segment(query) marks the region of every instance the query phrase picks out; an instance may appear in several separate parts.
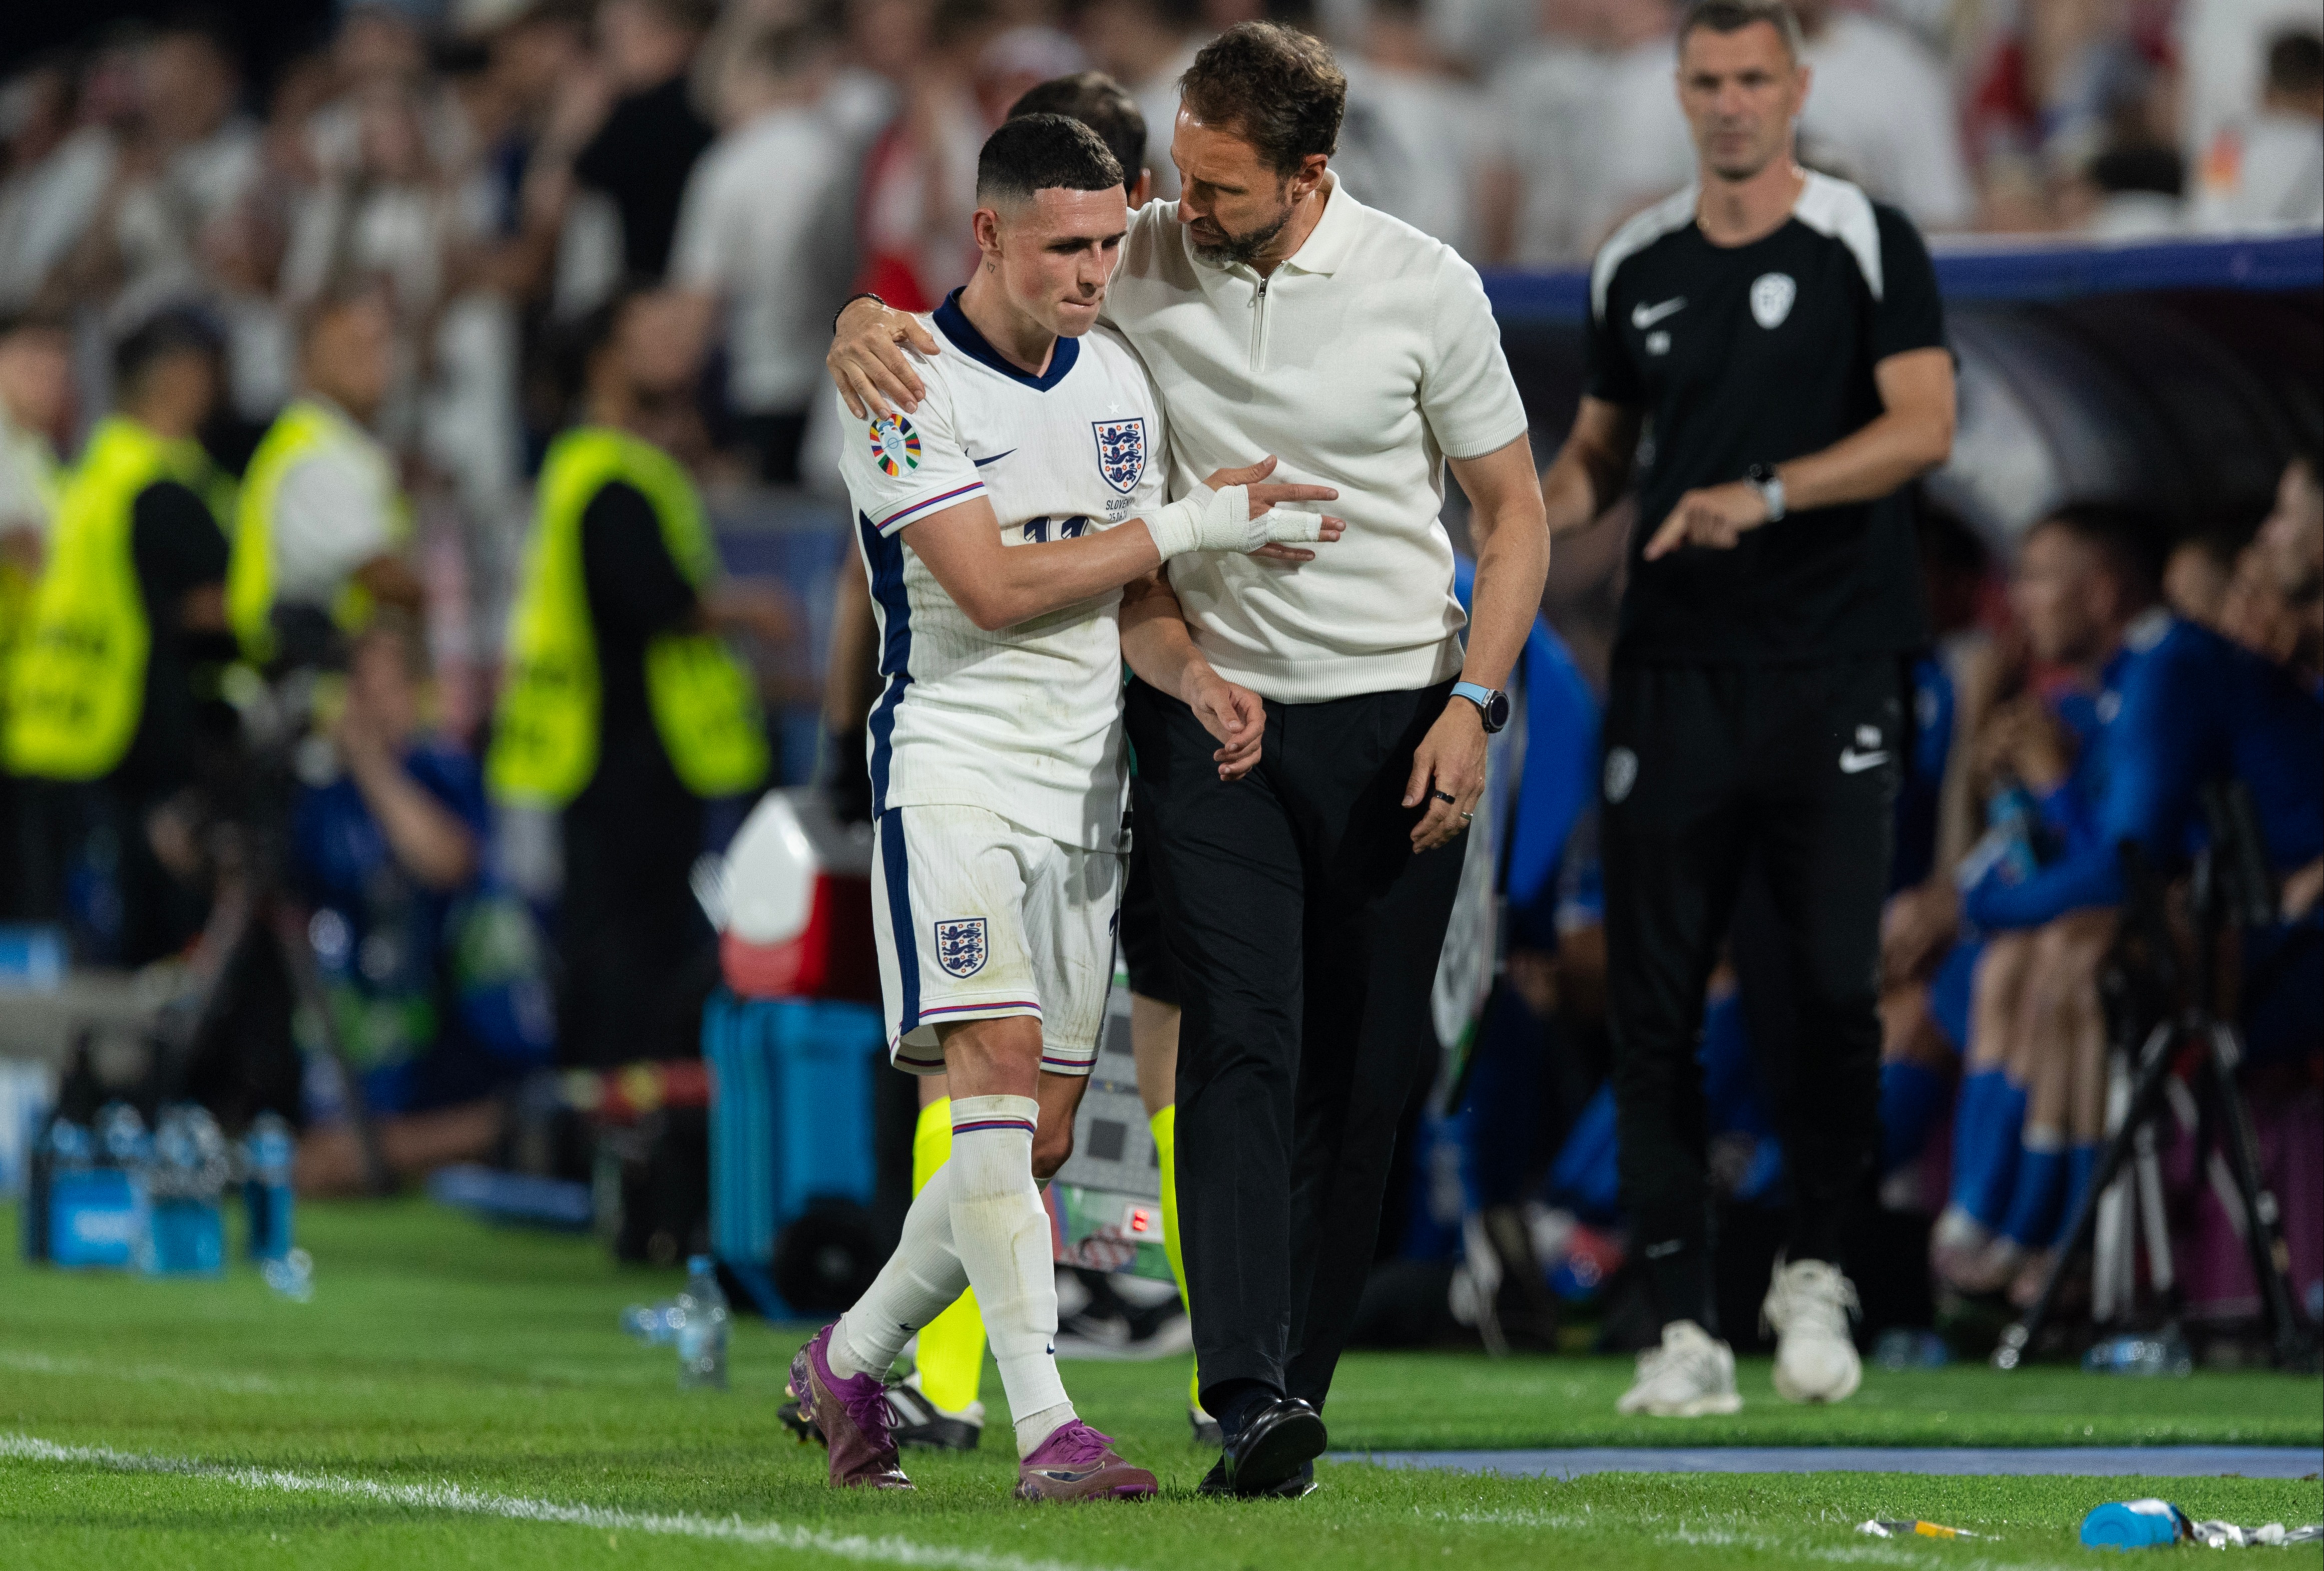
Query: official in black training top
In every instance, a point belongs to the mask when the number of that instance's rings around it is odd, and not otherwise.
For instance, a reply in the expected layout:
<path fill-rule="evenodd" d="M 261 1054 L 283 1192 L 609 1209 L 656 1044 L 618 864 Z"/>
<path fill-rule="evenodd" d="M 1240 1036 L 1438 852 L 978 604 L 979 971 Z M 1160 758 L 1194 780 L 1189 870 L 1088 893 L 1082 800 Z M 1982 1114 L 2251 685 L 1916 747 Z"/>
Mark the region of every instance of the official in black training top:
<path fill-rule="evenodd" d="M 1736 1410 L 1732 1354 L 1711 1332 L 1702 1088 L 1695 1054 L 1705 993 L 1746 868 L 1756 864 L 1781 921 L 1798 1021 L 1784 1123 L 1796 1213 L 1765 1308 L 1779 1335 L 1775 1385 L 1790 1400 L 1841 1400 L 1860 1378 L 1848 1325 L 1855 1291 L 1838 1268 L 1842 1225 L 1877 1148 L 1878 930 L 1904 737 L 1904 654 L 1924 642 L 1911 520 L 1897 489 L 1949 456 L 1954 384 L 1932 268 L 1922 239 L 1901 213 L 1794 162 L 1791 130 L 1810 88 L 1795 22 L 1777 0 L 1696 0 L 1679 29 L 1678 93 L 1698 149 L 1699 183 L 1623 226 L 1592 267 L 1588 385 L 1570 439 L 1543 480 L 1552 532 L 1586 529 L 1625 492 L 1648 416 L 1653 447 L 1638 476 L 1639 515 L 1614 658 L 1602 781 L 1610 1007 L 1623 1194 L 1662 1308 L 1664 1342 L 1646 1354 L 1621 1409 L 1681 1416 Z"/>

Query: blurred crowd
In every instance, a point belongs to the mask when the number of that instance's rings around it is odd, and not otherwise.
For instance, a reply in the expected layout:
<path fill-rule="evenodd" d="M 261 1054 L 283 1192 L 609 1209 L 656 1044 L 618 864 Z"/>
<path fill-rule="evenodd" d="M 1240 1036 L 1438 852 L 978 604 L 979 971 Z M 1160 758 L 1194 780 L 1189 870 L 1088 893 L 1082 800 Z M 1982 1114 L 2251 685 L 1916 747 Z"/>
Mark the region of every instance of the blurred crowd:
<path fill-rule="evenodd" d="M 270 41 L 263 80 L 226 10 L 96 33 L 73 50 L 11 63 L 0 94 L 0 312 L 71 313 L 120 329 L 166 300 L 201 300 L 227 332 L 230 415 L 254 433 L 290 393 L 297 313 L 352 273 L 390 282 L 399 362 L 381 433 L 471 520 L 500 517 L 563 412 L 555 334 L 631 279 L 669 282 L 693 308 L 671 343 L 715 385 L 706 439 L 742 475 L 794 480 L 831 309 L 853 286 L 931 305 L 963 274 L 976 148 L 1027 87 L 1084 68 L 1112 75 L 1143 110 L 1157 194 L 1171 197 L 1175 79 L 1210 33 L 1271 7 L 1262 0 L 461 0 L 436 7 L 409 0 L 318 14 L 311 49 Z M 1906 209 L 1925 229 L 2134 235 L 2324 223 L 2324 50 L 2312 6 L 2285 0 L 1798 0 L 1816 81 L 1802 128 L 1804 155 Z M 1443 238 L 1480 265 L 1579 266 L 1620 219 L 1691 178 L 1692 152 L 1671 92 L 1673 6 L 1665 0 L 1272 0 L 1272 9 L 1332 41 L 1351 82 L 1337 166 L 1360 198 Z M 84 399 L 105 403 L 101 356 L 83 355 Z"/>

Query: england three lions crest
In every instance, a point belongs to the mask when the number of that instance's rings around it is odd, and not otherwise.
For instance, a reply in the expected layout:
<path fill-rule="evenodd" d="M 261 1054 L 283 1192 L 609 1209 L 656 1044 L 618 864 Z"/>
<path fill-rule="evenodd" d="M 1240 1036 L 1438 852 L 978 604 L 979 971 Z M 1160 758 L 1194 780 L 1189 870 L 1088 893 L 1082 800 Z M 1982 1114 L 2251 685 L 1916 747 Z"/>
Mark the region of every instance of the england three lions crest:
<path fill-rule="evenodd" d="M 1107 483 L 1122 494 L 1130 494 L 1143 477 L 1147 458 L 1145 421 L 1141 416 L 1126 420 L 1093 421 L 1101 472 Z"/>
<path fill-rule="evenodd" d="M 982 968 L 988 957 L 987 926 L 983 917 L 937 921 L 934 927 L 937 962 L 944 971 L 957 977 L 972 976 Z"/>

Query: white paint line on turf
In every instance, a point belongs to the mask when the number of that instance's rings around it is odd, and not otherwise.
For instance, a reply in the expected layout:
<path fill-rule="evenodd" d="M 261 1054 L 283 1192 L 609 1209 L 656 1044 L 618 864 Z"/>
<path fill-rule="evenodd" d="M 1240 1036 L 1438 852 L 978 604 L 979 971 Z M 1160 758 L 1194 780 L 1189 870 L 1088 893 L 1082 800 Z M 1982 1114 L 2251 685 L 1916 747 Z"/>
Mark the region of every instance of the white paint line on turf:
<path fill-rule="evenodd" d="M 840 1533 L 732 1516 L 718 1518 L 683 1513 L 646 1513 L 484 1492 L 451 1483 L 398 1484 L 338 1475 L 204 1463 L 197 1460 L 121 1452 L 109 1447 L 61 1445 L 28 1435 L 0 1433 L 0 1457 L 81 1465 L 123 1473 L 164 1474 L 218 1482 L 250 1490 L 333 1497 L 372 1503 L 523 1521 L 718 1541 L 820 1554 L 862 1562 L 945 1571 L 1097 1571 L 1092 1567 L 1010 1554 L 919 1543 L 899 1537 Z"/>
<path fill-rule="evenodd" d="M 78 1378 L 101 1377 L 141 1383 L 171 1383 L 239 1394 L 294 1394 L 311 1388 L 266 1376 L 181 1370 L 161 1365 L 124 1364 L 84 1358 L 0 1349 L 0 1366 L 22 1372 Z"/>

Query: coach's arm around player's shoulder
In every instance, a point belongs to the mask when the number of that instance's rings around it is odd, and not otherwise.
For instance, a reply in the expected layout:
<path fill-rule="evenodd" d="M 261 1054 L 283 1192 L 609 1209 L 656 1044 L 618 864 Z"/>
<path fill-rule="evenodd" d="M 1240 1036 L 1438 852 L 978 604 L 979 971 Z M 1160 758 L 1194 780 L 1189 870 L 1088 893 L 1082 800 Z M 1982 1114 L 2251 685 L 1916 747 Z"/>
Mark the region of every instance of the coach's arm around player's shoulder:
<path fill-rule="evenodd" d="M 1270 456 L 1255 466 L 1216 472 L 1192 495 L 1108 529 L 1058 541 L 1007 546 L 990 501 L 981 495 L 906 526 L 902 537 L 954 602 L 979 628 L 990 633 L 1071 605 L 1144 578 L 1176 556 L 1194 551 L 1259 552 L 1306 560 L 1313 553 L 1284 549 L 1292 541 L 1335 541 L 1344 530 L 1342 521 L 1296 504 L 1333 501 L 1335 487 L 1264 482 L 1277 462 Z"/>

